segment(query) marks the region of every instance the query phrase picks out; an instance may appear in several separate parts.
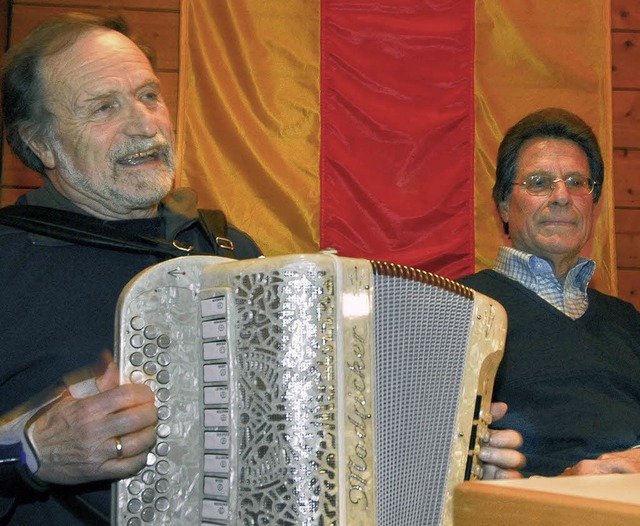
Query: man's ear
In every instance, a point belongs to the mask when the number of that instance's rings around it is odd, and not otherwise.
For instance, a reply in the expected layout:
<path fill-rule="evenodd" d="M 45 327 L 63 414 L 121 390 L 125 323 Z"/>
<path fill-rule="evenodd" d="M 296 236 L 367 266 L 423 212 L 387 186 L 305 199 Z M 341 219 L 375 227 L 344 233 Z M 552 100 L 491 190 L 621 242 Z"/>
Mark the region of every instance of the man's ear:
<path fill-rule="evenodd" d="M 504 224 L 509 222 L 509 202 L 507 201 L 503 201 L 499 203 L 498 208 L 499 214 Z"/>
<path fill-rule="evenodd" d="M 27 127 L 20 130 L 19 134 L 22 139 L 40 160 L 48 171 L 55 168 L 55 158 L 52 147 L 47 139 L 42 137 L 40 133 L 37 132 L 29 127 Z"/>

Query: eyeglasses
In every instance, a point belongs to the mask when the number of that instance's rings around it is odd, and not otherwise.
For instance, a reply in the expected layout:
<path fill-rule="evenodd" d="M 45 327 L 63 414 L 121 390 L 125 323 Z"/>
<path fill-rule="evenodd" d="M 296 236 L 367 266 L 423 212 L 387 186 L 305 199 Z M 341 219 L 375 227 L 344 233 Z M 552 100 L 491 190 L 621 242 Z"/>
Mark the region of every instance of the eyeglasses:
<path fill-rule="evenodd" d="M 526 191 L 531 195 L 538 196 L 550 196 L 558 182 L 563 182 L 569 194 L 576 196 L 583 196 L 592 193 L 597 183 L 590 178 L 579 175 L 574 175 L 564 178 L 555 178 L 551 175 L 539 174 L 535 174 L 528 177 L 521 182 L 514 182 L 513 185 L 519 185 L 524 186 Z"/>

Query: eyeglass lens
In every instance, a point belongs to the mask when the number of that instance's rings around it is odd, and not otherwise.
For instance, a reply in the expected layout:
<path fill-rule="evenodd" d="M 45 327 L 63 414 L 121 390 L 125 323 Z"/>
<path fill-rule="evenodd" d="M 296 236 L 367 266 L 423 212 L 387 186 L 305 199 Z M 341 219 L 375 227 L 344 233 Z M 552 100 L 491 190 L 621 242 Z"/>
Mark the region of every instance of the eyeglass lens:
<path fill-rule="evenodd" d="M 536 195 L 545 194 L 550 194 L 558 183 L 563 181 L 568 192 L 574 195 L 584 195 L 592 192 L 594 187 L 594 183 L 590 178 L 578 175 L 569 176 L 565 179 L 554 178 L 548 175 L 533 175 L 528 177 L 521 183 L 529 193 Z"/>

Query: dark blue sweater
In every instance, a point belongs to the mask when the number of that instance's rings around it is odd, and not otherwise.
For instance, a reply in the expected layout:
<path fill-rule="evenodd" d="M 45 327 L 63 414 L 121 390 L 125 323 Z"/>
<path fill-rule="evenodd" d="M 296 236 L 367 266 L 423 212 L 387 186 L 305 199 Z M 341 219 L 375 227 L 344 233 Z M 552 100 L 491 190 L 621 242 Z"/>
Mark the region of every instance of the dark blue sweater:
<path fill-rule="evenodd" d="M 0 414 L 30 399 L 42 390 L 60 383 L 63 376 L 72 371 L 99 363 L 103 351 L 113 349 L 115 308 L 121 289 L 140 271 L 160 261 L 156 256 L 95 248 L 42 237 L 8 227 L 0 227 L 0 395 Z M 109 482 L 74 486 L 52 486 L 50 491 L 38 493 L 18 481 L 14 484 L 6 479 L 0 486 L 0 524 L 50 525 L 100 524 L 87 506 L 93 506 L 101 515 L 108 516 L 110 507 Z M 199 251 L 214 254 L 214 249 L 197 220 L 171 210 L 169 206 L 162 206 L 158 218 L 122 221 L 117 222 L 118 228 L 147 236 L 181 240 L 196 246 Z M 22 198 L 19 204 L 23 203 L 82 212 L 48 185 Z M 236 256 L 241 259 L 260 256 L 260 250 L 247 235 L 231 227 L 228 234 L 236 246 Z M 13 512 L 7 510 L 12 505 L 17 507 Z M 195 217 L 195 209 L 186 214 Z"/>
<path fill-rule="evenodd" d="M 494 271 L 486 270 L 459 280 L 464 284 L 499 301 L 508 312 L 508 331 L 504 358 L 498 371 L 493 399 L 509 404 L 509 412 L 495 427 L 518 430 L 525 437 L 522 451 L 527 457 L 526 475 L 555 475 L 582 459 L 595 458 L 605 452 L 625 450 L 640 443 L 640 313 L 630 304 L 592 289 L 588 290 L 589 306 L 585 314 L 577 320 L 573 320 L 518 283 Z"/>

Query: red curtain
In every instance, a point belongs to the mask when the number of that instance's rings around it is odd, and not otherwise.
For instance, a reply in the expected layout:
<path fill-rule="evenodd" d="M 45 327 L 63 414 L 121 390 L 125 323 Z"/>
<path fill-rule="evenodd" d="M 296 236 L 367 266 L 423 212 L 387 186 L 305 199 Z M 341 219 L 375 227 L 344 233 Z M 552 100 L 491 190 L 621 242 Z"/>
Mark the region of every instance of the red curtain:
<path fill-rule="evenodd" d="M 376 2 L 322 1 L 320 101 L 322 119 L 320 159 L 321 201 L 320 246 L 336 248 L 343 255 L 381 259 L 457 276 L 472 272 L 474 268 L 473 185 L 473 103 L 474 3 L 469 1 L 443 2 L 390 1 Z"/>

